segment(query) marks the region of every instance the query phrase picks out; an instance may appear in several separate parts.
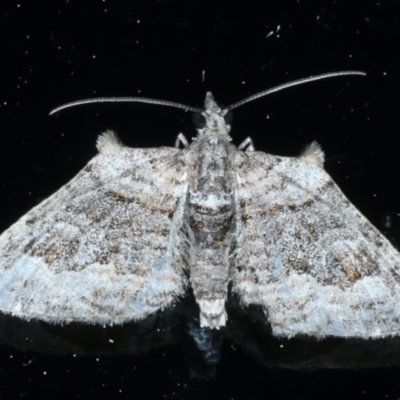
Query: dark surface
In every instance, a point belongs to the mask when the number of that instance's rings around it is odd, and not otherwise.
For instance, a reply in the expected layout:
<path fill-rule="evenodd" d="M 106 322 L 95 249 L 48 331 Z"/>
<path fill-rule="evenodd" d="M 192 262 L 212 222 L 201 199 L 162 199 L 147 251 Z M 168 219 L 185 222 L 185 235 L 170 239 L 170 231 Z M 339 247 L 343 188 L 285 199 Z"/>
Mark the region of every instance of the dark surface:
<path fill-rule="evenodd" d="M 400 104 L 399 8 L 395 2 L 306 1 L 218 3 L 159 0 L 65 1 L 40 2 L 7 0 L 2 3 L 0 21 L 2 30 L 0 71 L 1 205 L 0 232 L 75 175 L 96 152 L 94 146 L 97 135 L 108 128 L 116 130 L 127 145 L 138 147 L 172 145 L 180 131 L 189 138 L 195 135 L 190 114 L 170 108 L 140 104 L 90 105 L 65 111 L 53 117 L 47 115 L 52 108 L 69 101 L 98 96 L 144 96 L 202 106 L 206 90 L 211 90 L 219 103 L 229 104 L 257 92 L 288 81 L 321 73 L 351 69 L 367 71 L 368 77 L 343 77 L 296 87 L 235 109 L 231 134 L 236 144 L 251 135 L 257 149 L 275 154 L 296 155 L 305 144 L 315 139 L 321 144 L 327 156 L 326 169 L 354 204 L 379 228 L 389 215 L 394 224 L 384 229 L 392 240 L 399 240 L 400 161 L 398 117 Z M 50 351 L 53 341 L 64 344 L 79 334 L 64 331 L 61 338 L 56 328 L 47 330 L 39 349 L 29 350 L 16 338 L 21 332 L 33 335 L 34 327 L 16 327 L 2 320 L 3 344 L 0 348 L 0 399 L 31 398 L 85 399 L 94 398 L 149 399 L 320 399 L 329 395 L 340 398 L 363 399 L 399 399 L 400 393 L 399 368 L 392 367 L 367 368 L 378 344 L 362 345 L 355 357 L 349 349 L 349 370 L 335 368 L 307 371 L 287 370 L 268 365 L 268 340 L 264 340 L 262 357 L 258 359 L 245 334 L 238 341 L 226 336 L 221 346 L 221 361 L 211 372 L 197 359 L 184 320 L 171 318 L 165 329 L 177 329 L 173 336 L 155 337 L 154 343 L 142 337 L 137 354 L 80 353 L 81 346 L 69 349 L 76 356 Z M 300 349 L 294 342 L 289 345 L 305 359 L 314 359 L 307 347 Z M 201 373 L 203 367 L 204 375 L 215 375 L 206 381 L 190 377 Z M 331 343 L 327 343 L 323 354 L 331 353 L 337 362 Z M 396 354 L 380 362 L 396 364 Z M 271 353 L 276 360 L 277 351 L 271 345 Z M 89 332 L 96 343 L 98 333 Z"/>

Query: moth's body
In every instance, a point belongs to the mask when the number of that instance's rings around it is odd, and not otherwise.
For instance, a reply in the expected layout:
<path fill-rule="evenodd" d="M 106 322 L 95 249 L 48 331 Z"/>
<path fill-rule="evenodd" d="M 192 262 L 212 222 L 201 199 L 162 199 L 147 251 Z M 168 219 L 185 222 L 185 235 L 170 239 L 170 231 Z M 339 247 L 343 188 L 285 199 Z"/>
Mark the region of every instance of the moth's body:
<path fill-rule="evenodd" d="M 188 204 L 190 219 L 190 226 L 193 233 L 192 246 L 193 262 L 190 271 L 190 280 L 195 297 L 200 307 L 200 318 L 201 326 L 219 327 L 226 324 L 225 302 L 227 297 L 230 262 L 230 252 L 234 211 L 234 193 L 235 187 L 231 162 L 232 146 L 227 138 L 222 138 L 217 140 L 204 137 L 193 143 L 189 151 L 194 156 L 189 167 L 189 189 Z"/>

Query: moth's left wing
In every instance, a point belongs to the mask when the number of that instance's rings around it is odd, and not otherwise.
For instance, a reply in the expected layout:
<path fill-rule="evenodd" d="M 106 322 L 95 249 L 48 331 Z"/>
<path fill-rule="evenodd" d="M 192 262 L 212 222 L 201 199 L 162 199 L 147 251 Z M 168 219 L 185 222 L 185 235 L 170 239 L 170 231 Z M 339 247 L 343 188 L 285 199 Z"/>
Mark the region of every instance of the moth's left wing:
<path fill-rule="evenodd" d="M 280 157 L 258 152 L 243 153 L 237 152 L 234 164 L 237 175 L 237 200 L 235 240 L 235 250 L 232 256 L 232 286 L 244 305 L 257 304 L 263 307 L 274 334 L 289 337 L 300 334 L 322 337 L 327 336 L 354 337 L 382 337 L 400 334 L 400 255 L 380 232 L 351 204 L 322 167 L 322 151 L 314 144 L 303 156 L 296 158 Z"/>
<path fill-rule="evenodd" d="M 0 236 L 0 311 L 28 319 L 35 318 L 51 322 L 66 322 L 75 321 L 104 324 L 117 324 L 132 320 L 140 320 L 157 311 L 171 305 L 178 296 L 184 293 L 186 282 L 185 238 L 181 237 L 187 188 L 184 151 L 172 148 L 135 149 L 126 147 L 120 144 L 114 134 L 109 132 L 99 138 L 98 147 L 100 151 L 77 176 L 49 198 L 30 211 Z"/>

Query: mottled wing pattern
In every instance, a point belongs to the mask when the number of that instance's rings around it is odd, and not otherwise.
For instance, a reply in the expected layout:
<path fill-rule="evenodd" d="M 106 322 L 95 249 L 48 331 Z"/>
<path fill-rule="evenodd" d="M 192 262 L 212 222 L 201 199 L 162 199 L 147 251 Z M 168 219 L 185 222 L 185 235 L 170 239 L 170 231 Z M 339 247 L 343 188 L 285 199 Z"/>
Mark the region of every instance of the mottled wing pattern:
<path fill-rule="evenodd" d="M 183 272 L 186 262 L 179 235 L 186 196 L 186 172 L 181 150 L 170 148 L 135 149 L 122 146 L 113 133 L 109 132 L 99 138 L 98 147 L 100 151 L 76 177 L 57 192 L 28 213 L 0 236 L 0 311 L 26 318 L 38 318 L 50 322 L 73 321 L 112 324 L 144 318 L 150 314 L 171 304 L 177 295 L 183 294 L 186 283 Z"/>
<path fill-rule="evenodd" d="M 258 152 L 236 154 L 235 167 L 237 178 L 236 252 L 233 261 L 232 289 L 240 296 L 243 305 L 257 304 L 263 307 L 274 334 L 289 337 L 300 334 L 322 337 L 331 335 L 345 337 L 379 337 L 400 334 L 400 255 L 380 233 L 346 198 L 327 173 L 318 165 L 317 158 L 311 155 L 294 158 L 280 157 Z"/>

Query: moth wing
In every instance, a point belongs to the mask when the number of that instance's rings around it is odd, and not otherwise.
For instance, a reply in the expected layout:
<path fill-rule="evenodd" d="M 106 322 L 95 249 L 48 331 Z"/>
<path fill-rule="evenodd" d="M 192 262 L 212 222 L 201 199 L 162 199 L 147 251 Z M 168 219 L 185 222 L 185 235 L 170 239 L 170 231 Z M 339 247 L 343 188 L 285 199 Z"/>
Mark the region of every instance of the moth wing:
<path fill-rule="evenodd" d="M 351 204 L 322 167 L 323 153 L 315 143 L 304 155 L 297 158 L 279 157 L 259 152 L 247 153 L 237 153 L 236 168 L 238 176 L 237 190 L 236 247 L 233 263 L 232 286 L 244 305 L 255 304 L 262 306 L 275 335 L 289 337 L 302 334 L 320 337 L 328 336 L 369 338 L 400 335 L 400 255 L 374 226 Z"/>
<path fill-rule="evenodd" d="M 49 198 L 30 211 L 0 236 L 0 311 L 28 319 L 36 318 L 51 322 L 80 321 L 90 323 L 112 324 L 141 319 L 171 304 L 176 297 L 184 293 L 186 282 L 182 271 L 186 262 L 181 255 L 179 232 L 181 226 L 186 187 L 185 166 L 181 150 L 170 148 L 135 149 L 122 146 L 111 131 L 99 137 L 98 146 L 100 151 L 77 176 Z"/>

